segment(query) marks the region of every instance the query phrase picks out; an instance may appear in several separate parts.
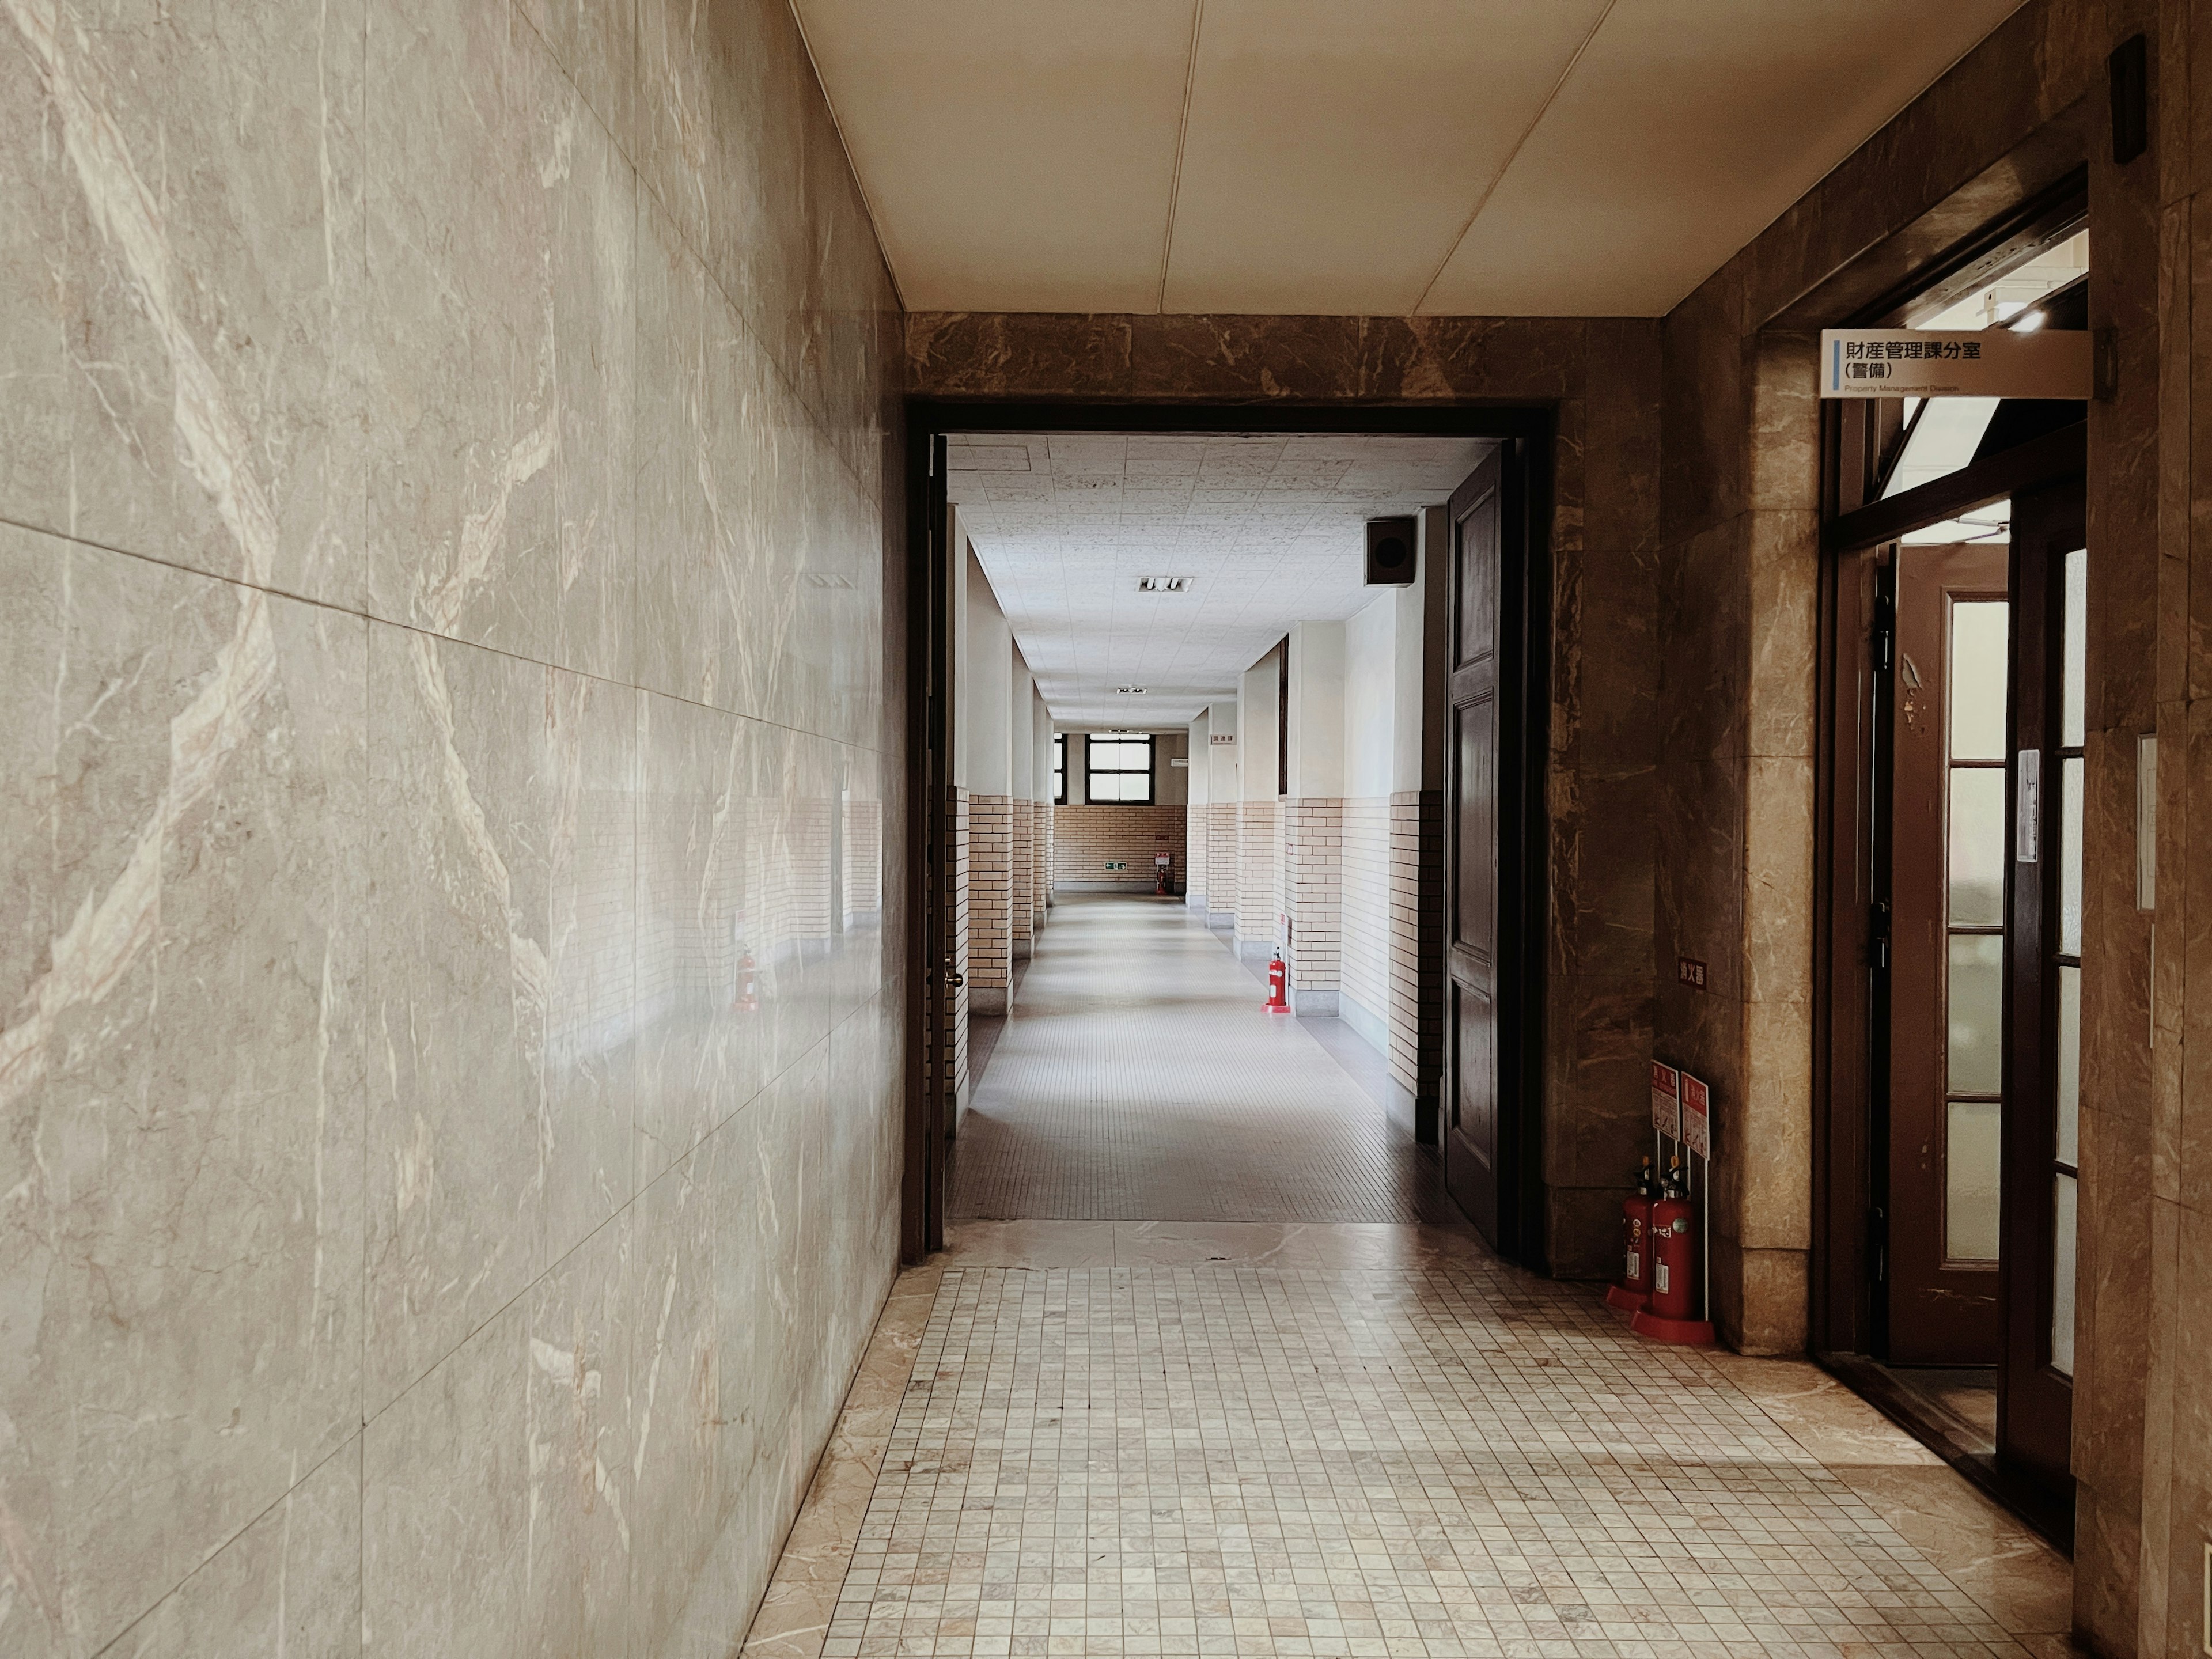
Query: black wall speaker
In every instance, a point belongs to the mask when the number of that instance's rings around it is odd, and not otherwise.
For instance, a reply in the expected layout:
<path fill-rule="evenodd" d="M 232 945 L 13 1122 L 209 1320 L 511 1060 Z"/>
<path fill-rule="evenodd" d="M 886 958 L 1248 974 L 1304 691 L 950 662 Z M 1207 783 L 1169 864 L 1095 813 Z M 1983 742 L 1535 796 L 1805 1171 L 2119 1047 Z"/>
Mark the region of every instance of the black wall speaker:
<path fill-rule="evenodd" d="M 1366 521 L 1366 585 L 1412 585 L 1416 574 L 1416 520 L 1409 516 L 1372 520 Z"/>

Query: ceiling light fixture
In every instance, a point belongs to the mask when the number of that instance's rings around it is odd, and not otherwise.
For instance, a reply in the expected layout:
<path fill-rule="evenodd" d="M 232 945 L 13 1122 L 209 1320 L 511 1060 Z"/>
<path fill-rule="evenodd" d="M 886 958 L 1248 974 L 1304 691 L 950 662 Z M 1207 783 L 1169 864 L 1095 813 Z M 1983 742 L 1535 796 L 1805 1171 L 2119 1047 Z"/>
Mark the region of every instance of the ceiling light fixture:
<path fill-rule="evenodd" d="M 1116 688 L 1117 694 L 1127 696 L 1146 695 L 1146 688 L 1140 686 L 1121 686 Z"/>
<path fill-rule="evenodd" d="M 1183 576 L 1145 576 L 1140 578 L 1139 586 L 1140 592 L 1151 593 L 1183 593 L 1190 588 L 1190 579 Z"/>
<path fill-rule="evenodd" d="M 2030 310 L 2016 319 L 2011 325 L 2014 331 L 2027 332 L 2037 331 L 2042 327 L 2046 319 L 2045 314 L 2039 310 Z"/>

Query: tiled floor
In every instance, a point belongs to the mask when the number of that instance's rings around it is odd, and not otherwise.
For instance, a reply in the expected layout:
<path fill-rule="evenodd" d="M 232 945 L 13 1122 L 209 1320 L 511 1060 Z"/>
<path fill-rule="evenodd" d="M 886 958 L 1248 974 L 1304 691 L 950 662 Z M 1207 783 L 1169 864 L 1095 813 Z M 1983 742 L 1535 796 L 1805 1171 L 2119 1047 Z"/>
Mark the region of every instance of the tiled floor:
<path fill-rule="evenodd" d="M 862 1659 L 862 1656 L 1680 1656 L 2051 1657 L 2069 1652 L 2069 1567 L 1912 1439 L 1810 1364 L 1661 1348 L 1634 1337 L 1589 1287 L 1546 1281 L 1498 1264 L 1462 1225 L 1390 1222 L 1156 1218 L 1195 1188 L 1174 1170 L 1121 1183 L 1136 1218 L 981 1219 L 955 1224 L 946 1252 L 902 1277 L 745 1650 L 750 1659 Z M 1012 1021 L 992 1073 L 1061 1087 L 1120 1014 L 1114 1007 Z M 1270 1036 L 1279 1066 L 1313 1064 L 1297 1045 Z M 1294 1092 L 1306 1082 L 1264 1072 L 1247 1082 Z M 1136 948 L 1164 951 L 1164 936 L 1138 931 Z"/>
<path fill-rule="evenodd" d="M 951 1213 L 956 1217 L 1250 1221 L 1443 1221 L 1454 1216 L 1433 1151 L 1415 1146 L 1301 1021 L 1263 1012 L 1263 990 L 1217 935 L 1192 922 L 1180 901 L 1068 895 L 1054 906 L 954 1146 Z"/>

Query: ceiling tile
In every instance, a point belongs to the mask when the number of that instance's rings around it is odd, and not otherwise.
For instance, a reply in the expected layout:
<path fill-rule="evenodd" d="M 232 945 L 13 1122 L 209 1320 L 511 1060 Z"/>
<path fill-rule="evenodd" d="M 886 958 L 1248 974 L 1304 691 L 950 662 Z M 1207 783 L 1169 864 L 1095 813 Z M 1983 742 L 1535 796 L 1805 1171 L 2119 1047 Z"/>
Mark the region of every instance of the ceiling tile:
<path fill-rule="evenodd" d="M 1207 0 L 1193 88 L 1166 294 L 1169 312 L 1404 314 L 1412 310 L 1480 198 L 1603 9 L 1603 0 Z"/>
<path fill-rule="evenodd" d="M 1619 0 L 1421 307 L 1427 314 L 1663 315 L 2018 7 L 2014 0 Z"/>
<path fill-rule="evenodd" d="M 920 310 L 1155 311 L 1188 64 L 1194 0 L 1091 0 L 1075 6 L 1017 0 L 798 0 L 805 33 L 908 307 Z"/>

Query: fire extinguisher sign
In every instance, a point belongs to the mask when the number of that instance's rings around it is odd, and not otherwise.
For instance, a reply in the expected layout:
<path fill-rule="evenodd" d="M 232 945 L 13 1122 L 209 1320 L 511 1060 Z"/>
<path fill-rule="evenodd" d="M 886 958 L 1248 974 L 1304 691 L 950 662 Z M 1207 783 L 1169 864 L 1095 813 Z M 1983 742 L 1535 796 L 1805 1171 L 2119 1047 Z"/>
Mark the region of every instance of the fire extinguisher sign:
<path fill-rule="evenodd" d="M 1680 1139 L 1682 1134 L 1681 1109 L 1681 1077 L 1675 1068 L 1654 1061 L 1651 1066 L 1651 1102 L 1653 1127 L 1657 1133 L 1670 1139 Z"/>
<path fill-rule="evenodd" d="M 1680 1074 L 1680 1101 L 1684 1129 L 1681 1138 L 1692 1153 L 1702 1158 L 1711 1158 L 1711 1117 L 1709 1085 L 1686 1073 Z"/>

